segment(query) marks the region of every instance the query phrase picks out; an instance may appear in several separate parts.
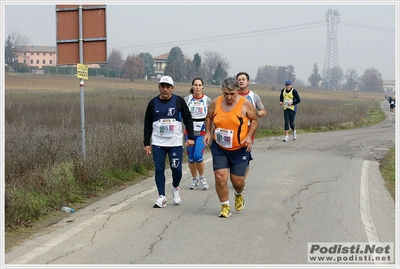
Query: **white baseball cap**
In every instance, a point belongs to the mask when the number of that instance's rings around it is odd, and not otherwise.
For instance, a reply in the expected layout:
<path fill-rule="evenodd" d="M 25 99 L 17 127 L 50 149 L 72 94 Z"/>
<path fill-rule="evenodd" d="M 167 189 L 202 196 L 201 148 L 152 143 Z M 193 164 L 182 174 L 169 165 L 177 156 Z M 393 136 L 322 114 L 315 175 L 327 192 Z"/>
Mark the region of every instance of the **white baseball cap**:
<path fill-rule="evenodd" d="M 162 76 L 160 79 L 159 84 L 163 83 L 168 84 L 174 86 L 174 84 L 173 79 L 169 76 Z"/>

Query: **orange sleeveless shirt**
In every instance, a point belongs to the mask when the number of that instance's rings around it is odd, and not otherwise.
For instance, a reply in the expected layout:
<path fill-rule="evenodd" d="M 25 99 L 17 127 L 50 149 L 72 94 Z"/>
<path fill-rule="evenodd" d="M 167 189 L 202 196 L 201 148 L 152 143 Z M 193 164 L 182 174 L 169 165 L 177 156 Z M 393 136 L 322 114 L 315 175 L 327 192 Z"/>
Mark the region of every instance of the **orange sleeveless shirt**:
<path fill-rule="evenodd" d="M 235 106 L 231 111 L 227 112 L 222 109 L 222 104 L 223 96 L 219 96 L 217 100 L 217 104 L 214 113 L 214 119 L 213 119 L 215 127 L 214 132 L 214 139 L 218 145 L 227 150 L 236 150 L 242 147 L 240 143 L 245 137 L 248 133 L 248 117 L 242 117 L 242 108 L 245 98 L 239 96 L 236 98 L 240 98 L 238 102 Z"/>

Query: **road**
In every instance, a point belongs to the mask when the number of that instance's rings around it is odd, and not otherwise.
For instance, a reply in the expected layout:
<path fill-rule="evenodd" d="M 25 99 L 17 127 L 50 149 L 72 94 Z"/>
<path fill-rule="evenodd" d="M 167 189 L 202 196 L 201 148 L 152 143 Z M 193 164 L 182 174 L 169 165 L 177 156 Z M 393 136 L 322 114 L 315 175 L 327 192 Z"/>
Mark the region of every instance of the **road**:
<path fill-rule="evenodd" d="M 246 205 L 243 211 L 237 212 L 233 209 L 231 217 L 227 219 L 219 218 L 219 202 L 215 191 L 210 154 L 205 154 L 206 174 L 211 187 L 207 190 L 188 190 L 191 180 L 189 171 L 185 165 L 181 188 L 182 204 L 176 207 L 172 203 L 171 193 L 167 193 L 167 207 L 160 209 L 151 208 L 158 197 L 153 176 L 74 213 L 66 213 L 66 218 L 42 231 L 5 253 L 5 265 L 17 264 L 82 265 L 94 264 L 123 265 L 135 264 L 136 269 L 140 265 L 162 264 L 193 265 L 223 264 L 248 265 L 285 265 L 308 264 L 308 242 L 395 242 L 395 203 L 386 189 L 378 168 L 378 162 L 395 142 L 395 116 L 388 114 L 387 119 L 378 125 L 350 130 L 319 133 L 299 134 L 296 141 L 282 142 L 283 136 L 256 140 L 252 152 L 254 159 L 251 164 L 245 196 Z M 167 170 L 167 190 L 170 190 L 171 180 L 169 170 Z M 387 102 L 381 102 L 385 112 L 389 110 Z M 234 204 L 233 191 L 231 187 L 230 202 Z"/>

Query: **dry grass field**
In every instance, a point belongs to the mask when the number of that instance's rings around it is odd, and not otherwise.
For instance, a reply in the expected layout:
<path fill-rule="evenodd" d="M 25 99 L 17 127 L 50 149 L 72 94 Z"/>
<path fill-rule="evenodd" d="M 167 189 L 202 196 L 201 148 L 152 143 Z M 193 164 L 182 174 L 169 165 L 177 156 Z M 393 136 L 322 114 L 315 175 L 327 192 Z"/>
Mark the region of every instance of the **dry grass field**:
<path fill-rule="evenodd" d="M 45 91 L 68 92 L 80 92 L 80 79 L 73 76 L 61 75 L 44 75 L 22 74 L 13 74 L 7 73 L 5 76 L 5 89 L 9 91 L 27 91 L 25 90 L 34 91 Z M 153 81 L 137 80 L 131 83 L 129 79 L 98 77 L 89 77 L 89 79 L 84 81 L 84 91 L 123 91 L 127 90 L 138 91 L 136 90 L 143 91 L 157 92 L 157 81 Z M 175 90 L 178 92 L 188 92 L 190 85 L 186 83 L 177 83 Z M 211 87 L 216 89 L 218 87 Z"/>
<path fill-rule="evenodd" d="M 62 91 L 71 92 L 80 91 L 79 81 L 76 77 L 63 75 L 44 75 L 22 74 L 13 74 L 7 73 L 5 76 L 5 90 L 54 91 Z M 89 77 L 89 80 L 84 80 L 84 90 L 87 91 L 97 90 L 95 91 L 108 90 L 130 90 L 149 91 L 157 93 L 157 81 L 151 81 L 137 80 L 134 82 L 130 82 L 129 79 L 111 78 L 97 77 Z M 383 94 L 377 93 L 342 91 L 324 90 L 307 87 L 297 87 L 295 84 L 294 86 L 301 94 L 301 99 L 328 100 L 352 100 L 356 99 L 364 101 L 384 100 Z M 253 91 L 257 92 L 260 96 L 276 98 L 278 101 L 280 91 L 284 85 L 254 85 L 249 86 Z M 175 88 L 175 93 L 185 95 L 187 95 L 191 85 L 187 83 L 176 83 Z M 205 85 L 205 93 L 211 96 L 217 96 L 220 92 L 220 86 Z"/>
<path fill-rule="evenodd" d="M 61 75 L 45 75 L 23 74 L 19 74 L 7 73 L 5 76 L 5 90 L 19 90 L 42 91 L 65 91 L 70 92 L 79 91 L 80 87 L 79 85 L 80 79 L 73 76 Z M 109 90 L 135 90 L 138 85 L 134 82 L 129 82 L 129 79 L 121 79 L 115 78 L 115 79 L 99 77 L 89 77 L 89 80 L 84 80 L 85 82 L 84 88 L 89 91 L 94 90 L 108 89 Z M 144 83 L 140 83 L 140 89 L 153 89 L 158 84 L 155 82 Z"/>

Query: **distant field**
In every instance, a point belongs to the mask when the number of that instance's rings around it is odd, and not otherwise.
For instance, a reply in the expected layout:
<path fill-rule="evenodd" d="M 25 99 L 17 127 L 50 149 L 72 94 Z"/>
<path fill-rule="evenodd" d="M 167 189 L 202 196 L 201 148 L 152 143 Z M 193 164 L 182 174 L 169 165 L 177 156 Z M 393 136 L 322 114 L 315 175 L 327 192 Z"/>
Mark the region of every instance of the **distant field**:
<path fill-rule="evenodd" d="M 80 79 L 72 76 L 62 75 L 51 75 L 13 74 L 7 73 L 5 76 L 5 90 L 53 91 L 67 91 L 69 92 L 80 91 L 79 83 Z M 157 81 L 136 80 L 135 82 L 130 82 L 129 79 L 93 77 L 89 77 L 89 79 L 84 81 L 84 91 L 118 90 L 149 91 L 157 93 Z M 294 86 L 301 94 L 302 99 L 346 100 L 352 100 L 357 99 L 369 101 L 380 100 L 384 99 L 384 94 L 361 92 L 324 90 L 306 87 L 298 87 Z M 249 87 L 261 96 L 279 98 L 280 91 L 284 85 L 258 85 L 254 84 Z M 176 83 L 175 88 L 175 93 L 181 95 L 187 95 L 190 88 L 190 83 Z M 204 92 L 212 97 L 219 95 L 220 91 L 220 86 L 205 85 Z"/>
<path fill-rule="evenodd" d="M 79 81 L 81 80 L 73 76 L 63 75 L 43 75 L 21 74 L 13 74 L 7 73 L 5 76 L 5 86 L 6 90 L 27 90 L 50 91 L 80 91 Z M 110 78 L 94 77 L 89 77 L 89 80 L 84 80 L 84 90 L 98 90 L 107 89 L 111 90 L 130 89 L 135 90 L 140 84 L 140 89 L 146 90 L 147 89 L 155 89 L 157 85 L 155 81 L 151 82 L 143 81 L 139 83 L 129 81 L 129 79 Z"/>

